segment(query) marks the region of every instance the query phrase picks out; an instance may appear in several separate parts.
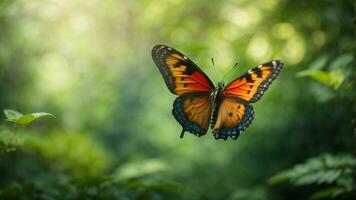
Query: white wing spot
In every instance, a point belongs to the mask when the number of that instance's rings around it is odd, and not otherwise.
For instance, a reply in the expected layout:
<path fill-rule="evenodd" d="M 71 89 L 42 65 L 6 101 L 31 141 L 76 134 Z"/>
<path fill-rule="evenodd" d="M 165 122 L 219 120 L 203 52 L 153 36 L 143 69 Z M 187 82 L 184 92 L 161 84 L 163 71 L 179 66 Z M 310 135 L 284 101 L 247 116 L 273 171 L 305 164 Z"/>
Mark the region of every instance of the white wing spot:
<path fill-rule="evenodd" d="M 263 65 L 259 65 L 258 68 L 262 68 Z"/>
<path fill-rule="evenodd" d="M 277 64 L 277 62 L 276 61 L 272 61 L 273 66 L 276 66 Z"/>
<path fill-rule="evenodd" d="M 167 49 L 171 51 L 172 50 L 170 47 Z"/>
<path fill-rule="evenodd" d="M 182 57 L 186 60 L 187 60 L 187 57 L 185 56 Z"/>
<path fill-rule="evenodd" d="M 251 74 L 252 72 L 252 70 L 248 70 L 248 73 Z"/>

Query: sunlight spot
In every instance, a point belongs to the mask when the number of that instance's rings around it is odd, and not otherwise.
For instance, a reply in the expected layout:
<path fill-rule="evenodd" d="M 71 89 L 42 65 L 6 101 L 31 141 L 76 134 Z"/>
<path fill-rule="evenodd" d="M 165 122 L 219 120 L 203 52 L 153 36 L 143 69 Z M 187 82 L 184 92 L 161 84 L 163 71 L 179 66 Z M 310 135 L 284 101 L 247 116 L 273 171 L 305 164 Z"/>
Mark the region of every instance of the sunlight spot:
<path fill-rule="evenodd" d="M 305 51 L 305 47 L 304 42 L 300 37 L 296 36 L 295 36 L 291 38 L 287 41 L 287 42 L 283 49 L 283 55 L 286 59 L 286 62 L 288 62 L 292 64 L 296 64 L 300 62 L 304 57 Z"/>
<path fill-rule="evenodd" d="M 62 92 L 70 88 L 70 87 L 73 83 L 73 73 L 70 71 L 69 66 L 65 58 L 59 55 L 55 54 L 48 54 L 44 56 L 44 57 L 41 64 L 41 67 L 39 67 L 39 80 L 40 80 L 39 84 L 41 89 L 45 92 L 49 94 L 55 94 L 59 92 Z"/>
<path fill-rule="evenodd" d="M 278 2 L 278 0 L 262 0 L 262 2 L 260 2 L 260 5 L 264 8 L 270 10 L 274 9 Z"/>
<path fill-rule="evenodd" d="M 247 49 L 247 56 L 256 61 L 261 61 L 259 60 L 267 59 L 271 54 L 269 41 L 264 37 L 260 36 L 255 36 L 250 42 Z"/>
<path fill-rule="evenodd" d="M 250 6 L 242 9 L 240 8 L 229 6 L 225 8 L 224 8 L 222 12 L 225 18 L 230 21 L 234 24 L 242 28 L 247 28 L 252 25 L 255 24 L 256 24 L 260 21 L 261 15 L 260 17 L 260 12 L 254 7 Z"/>
<path fill-rule="evenodd" d="M 281 23 L 276 25 L 272 28 L 272 32 L 273 34 L 276 38 L 287 39 L 294 35 L 295 35 L 295 30 L 293 26 L 289 23 Z"/>
<path fill-rule="evenodd" d="M 40 17 L 49 21 L 56 20 L 60 18 L 60 16 L 64 14 L 66 12 L 63 12 L 63 5 L 66 5 L 55 1 L 51 1 L 49 2 L 40 4 L 36 6 L 36 9 Z"/>
<path fill-rule="evenodd" d="M 74 31 L 74 33 L 80 34 L 84 32 L 88 29 L 90 25 L 88 19 L 88 17 L 83 15 L 77 14 L 70 19 L 70 23 L 72 31 Z"/>
<path fill-rule="evenodd" d="M 251 20 L 251 24 L 253 24 L 254 25 L 259 23 L 261 19 L 261 15 L 259 10 L 256 8 L 252 6 L 247 7 L 246 9 Z"/>
<path fill-rule="evenodd" d="M 231 24 L 228 24 L 224 25 L 224 26 L 222 30 L 222 34 L 225 39 L 230 41 L 235 40 L 239 38 L 243 35 L 243 33 L 240 29 L 235 26 Z"/>
<path fill-rule="evenodd" d="M 167 12 L 165 11 L 169 10 L 169 9 L 171 2 L 165 1 L 159 1 L 161 2 L 156 1 L 152 1 L 149 3 L 145 4 L 145 7 L 141 11 L 138 19 L 143 26 L 149 26 L 155 24 L 157 24 L 161 21 L 156 19 L 161 19 L 166 17 Z"/>

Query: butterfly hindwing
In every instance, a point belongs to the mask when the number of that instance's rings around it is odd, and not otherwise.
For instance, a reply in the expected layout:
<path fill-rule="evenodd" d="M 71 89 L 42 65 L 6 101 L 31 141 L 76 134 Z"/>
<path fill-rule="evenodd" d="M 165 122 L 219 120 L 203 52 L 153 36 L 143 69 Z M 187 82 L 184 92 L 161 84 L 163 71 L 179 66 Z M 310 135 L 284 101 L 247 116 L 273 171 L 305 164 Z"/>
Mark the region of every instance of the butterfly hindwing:
<path fill-rule="evenodd" d="M 212 108 L 211 98 L 210 97 L 210 93 L 204 92 L 198 92 L 196 93 L 186 93 L 180 96 L 174 101 L 173 110 L 173 114 L 178 122 L 180 123 L 183 128 L 183 132 L 186 131 L 190 132 L 198 136 L 202 136 L 207 132 L 209 125 Z"/>
<path fill-rule="evenodd" d="M 271 61 L 260 65 L 250 70 L 236 79 L 230 83 L 225 87 L 224 95 L 238 97 L 247 101 L 251 103 L 255 103 L 261 98 L 263 94 L 268 88 L 271 83 L 276 77 L 283 67 L 283 63 L 277 60 L 275 61 Z"/>
<path fill-rule="evenodd" d="M 220 105 L 218 112 L 217 117 L 214 121 L 216 121 L 211 126 L 213 132 L 216 139 L 227 139 L 229 135 L 231 138 L 236 139 L 242 131 L 244 131 L 250 124 L 253 118 L 254 113 L 252 105 L 246 101 L 242 99 L 233 97 L 224 97 Z"/>
<path fill-rule="evenodd" d="M 188 58 L 176 50 L 167 46 L 161 45 L 156 45 L 152 50 L 152 55 L 153 59 L 160 71 L 162 75 L 169 90 L 174 94 L 180 95 L 185 93 L 194 92 L 210 92 L 214 89 L 214 85 L 204 72 L 195 64 Z"/>

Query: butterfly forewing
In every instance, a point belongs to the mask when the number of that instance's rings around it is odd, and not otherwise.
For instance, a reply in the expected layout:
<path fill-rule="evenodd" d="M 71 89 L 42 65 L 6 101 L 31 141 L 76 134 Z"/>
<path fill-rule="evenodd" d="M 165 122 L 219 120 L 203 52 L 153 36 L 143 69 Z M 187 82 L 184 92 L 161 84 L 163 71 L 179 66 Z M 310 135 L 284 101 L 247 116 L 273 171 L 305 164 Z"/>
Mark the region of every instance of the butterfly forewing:
<path fill-rule="evenodd" d="M 250 70 L 233 81 L 226 86 L 224 91 L 224 95 L 238 97 L 252 103 L 257 102 L 261 98 L 263 94 L 268 88 L 271 83 L 276 77 L 283 67 L 283 63 L 280 61 L 271 61 L 254 68 Z"/>
<path fill-rule="evenodd" d="M 214 85 L 203 71 L 195 64 L 185 56 L 172 48 L 162 45 L 156 45 L 152 50 L 152 55 L 153 59 L 160 71 L 162 75 L 169 90 L 173 93 L 179 95 L 186 93 L 193 92 L 210 92 L 214 89 Z"/>

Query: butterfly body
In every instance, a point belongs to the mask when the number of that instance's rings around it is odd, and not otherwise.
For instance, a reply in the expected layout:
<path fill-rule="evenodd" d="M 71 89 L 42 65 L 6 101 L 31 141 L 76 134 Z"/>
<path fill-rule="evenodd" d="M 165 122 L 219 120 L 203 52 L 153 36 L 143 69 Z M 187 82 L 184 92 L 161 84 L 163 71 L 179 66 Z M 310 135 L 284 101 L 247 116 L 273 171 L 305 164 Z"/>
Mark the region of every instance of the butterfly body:
<path fill-rule="evenodd" d="M 223 99 L 224 83 L 225 82 L 219 82 L 216 87 L 212 94 L 213 102 L 213 108 L 211 116 L 211 120 L 210 125 L 213 130 L 214 125 L 215 125 L 218 113 L 221 103 Z"/>
<path fill-rule="evenodd" d="M 181 139 L 186 131 L 199 136 L 205 135 L 210 125 L 215 138 L 225 140 L 229 137 L 236 139 L 250 124 L 253 118 L 254 113 L 252 104 L 259 100 L 270 84 L 275 78 L 280 71 L 283 65 L 282 61 L 272 61 L 258 66 L 247 72 L 225 86 L 223 82 L 219 82 L 216 88 L 206 74 L 195 64 L 184 55 L 170 47 L 163 45 L 156 45 L 152 50 L 152 55 L 153 59 L 160 71 L 169 90 L 174 94 L 179 95 L 174 102 L 172 113 L 183 129 L 181 135 Z"/>

